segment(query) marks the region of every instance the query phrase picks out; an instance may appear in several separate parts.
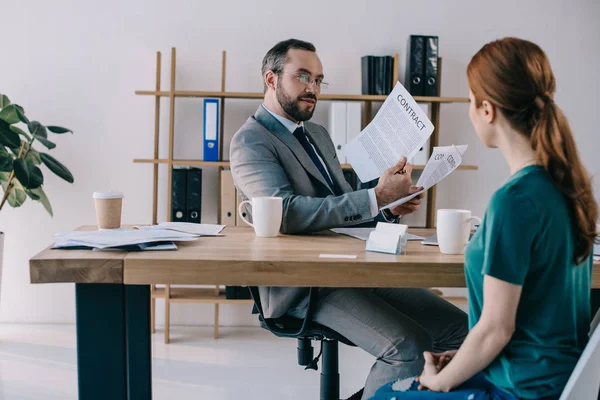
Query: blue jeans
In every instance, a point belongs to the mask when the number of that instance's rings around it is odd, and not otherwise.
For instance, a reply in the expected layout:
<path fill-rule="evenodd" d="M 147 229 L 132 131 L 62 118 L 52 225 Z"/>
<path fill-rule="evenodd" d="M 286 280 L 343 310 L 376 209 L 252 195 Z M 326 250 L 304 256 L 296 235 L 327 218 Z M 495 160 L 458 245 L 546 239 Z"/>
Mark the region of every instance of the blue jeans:
<path fill-rule="evenodd" d="M 415 381 L 407 391 L 393 391 L 392 386 L 393 382 L 385 385 L 378 390 L 370 400 L 410 400 L 414 399 L 423 400 L 432 400 L 436 399 L 445 400 L 518 400 L 518 398 L 510 394 L 505 393 L 484 378 L 482 374 L 478 374 L 450 392 L 446 393 L 435 392 L 427 390 L 419 391 L 418 389 L 419 383 Z"/>

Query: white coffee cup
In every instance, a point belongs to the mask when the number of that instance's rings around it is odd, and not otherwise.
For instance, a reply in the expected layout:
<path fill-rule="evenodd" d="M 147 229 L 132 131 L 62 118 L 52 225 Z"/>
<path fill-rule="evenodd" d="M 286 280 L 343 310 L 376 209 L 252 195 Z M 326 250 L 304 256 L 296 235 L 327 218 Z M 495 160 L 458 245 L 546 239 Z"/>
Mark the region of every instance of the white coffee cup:
<path fill-rule="evenodd" d="M 482 220 L 478 217 L 471 216 L 471 211 L 455 209 L 441 209 L 437 211 L 437 239 L 440 251 L 445 254 L 460 254 L 464 253 L 466 244 L 468 243 L 471 229 L 471 221 L 476 220 L 481 224 Z"/>
<path fill-rule="evenodd" d="M 254 228 L 256 235 L 260 237 L 276 237 L 278 234 L 280 229 L 282 218 L 282 203 L 283 199 L 280 197 L 255 197 L 255 198 L 241 202 L 238 207 L 238 212 L 242 220 Z M 251 211 L 253 223 L 250 223 L 243 215 L 242 208 L 245 204 L 249 204 L 252 209 Z"/>

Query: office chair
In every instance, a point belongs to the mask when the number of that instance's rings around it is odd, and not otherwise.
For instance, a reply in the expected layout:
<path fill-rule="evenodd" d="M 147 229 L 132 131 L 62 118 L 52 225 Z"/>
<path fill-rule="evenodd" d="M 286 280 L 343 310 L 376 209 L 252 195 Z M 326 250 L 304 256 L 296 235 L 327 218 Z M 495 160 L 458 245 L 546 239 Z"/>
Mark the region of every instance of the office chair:
<path fill-rule="evenodd" d="M 275 335 L 279 337 L 298 338 L 298 364 L 308 369 L 318 370 L 318 360 L 322 356 L 320 383 L 320 400 L 339 400 L 339 382 L 338 341 L 350 346 L 356 346 L 343 336 L 329 328 L 312 321 L 312 316 L 315 309 L 318 292 L 318 288 L 310 288 L 308 309 L 304 319 L 295 318 L 287 315 L 277 318 L 265 318 L 257 287 L 250 287 L 250 292 L 254 302 L 253 313 L 258 313 L 261 327 L 270 331 Z M 321 341 L 320 353 L 315 358 L 311 340 Z"/>
<path fill-rule="evenodd" d="M 600 369 L 600 329 L 598 325 L 600 322 L 600 309 L 596 314 L 591 324 L 590 339 L 575 367 L 561 395 L 560 400 L 593 400 L 600 399 L 599 389 L 600 387 L 600 376 L 598 372 Z"/>

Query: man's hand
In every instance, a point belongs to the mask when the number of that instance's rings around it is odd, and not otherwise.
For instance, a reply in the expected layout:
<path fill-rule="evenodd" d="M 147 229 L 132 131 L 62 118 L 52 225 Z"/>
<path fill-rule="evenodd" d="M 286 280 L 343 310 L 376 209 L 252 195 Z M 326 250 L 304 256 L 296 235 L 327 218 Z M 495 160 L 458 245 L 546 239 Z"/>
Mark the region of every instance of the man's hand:
<path fill-rule="evenodd" d="M 390 209 L 391 213 L 397 216 L 407 215 L 418 210 L 420 206 L 421 200 L 424 196 L 424 192 L 409 201 L 403 204 Z M 423 190 L 423 187 L 419 187 L 411 186 L 407 195 L 410 195 L 417 192 Z"/>
<path fill-rule="evenodd" d="M 411 179 L 412 165 L 407 163 L 404 156 L 400 161 L 392 167 L 388 169 L 382 174 L 376 187 L 375 188 L 375 193 L 378 207 L 381 208 L 407 195 L 412 183 Z"/>

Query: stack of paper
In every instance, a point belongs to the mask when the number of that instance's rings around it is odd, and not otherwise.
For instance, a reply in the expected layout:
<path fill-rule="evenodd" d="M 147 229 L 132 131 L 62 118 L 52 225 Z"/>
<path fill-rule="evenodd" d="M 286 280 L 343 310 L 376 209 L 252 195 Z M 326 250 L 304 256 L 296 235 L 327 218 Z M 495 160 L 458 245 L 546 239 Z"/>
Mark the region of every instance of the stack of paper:
<path fill-rule="evenodd" d="M 199 235 L 200 236 L 218 236 L 225 227 L 225 225 L 209 224 L 204 224 L 180 222 L 163 222 L 158 225 L 150 226 L 141 226 L 135 227 L 139 229 L 162 230 L 169 230 Z"/>
<path fill-rule="evenodd" d="M 164 229 L 133 229 L 121 228 L 112 230 L 63 232 L 55 234 L 56 240 L 53 248 L 58 249 L 85 249 L 138 250 L 172 250 L 176 249 L 175 241 L 188 241 L 197 239 L 199 235 Z"/>

